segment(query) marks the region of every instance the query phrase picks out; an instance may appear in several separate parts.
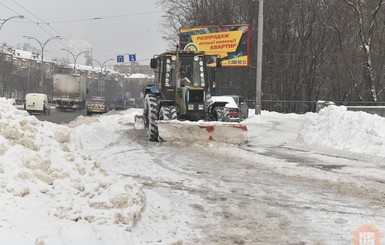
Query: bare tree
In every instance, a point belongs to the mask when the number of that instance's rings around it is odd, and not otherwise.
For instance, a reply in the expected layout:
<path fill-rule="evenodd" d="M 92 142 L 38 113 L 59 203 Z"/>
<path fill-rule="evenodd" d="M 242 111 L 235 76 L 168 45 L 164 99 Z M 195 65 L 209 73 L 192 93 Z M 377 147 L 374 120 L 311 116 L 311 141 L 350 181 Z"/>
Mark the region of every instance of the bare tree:
<path fill-rule="evenodd" d="M 368 101 L 377 101 L 381 98 L 385 98 L 385 48 L 383 44 L 385 39 L 385 15 L 383 10 L 384 0 L 374 0 L 370 1 L 360 0 L 287 0 L 283 1 L 266 1 L 264 13 L 264 28 L 262 100 L 311 101 L 319 99 L 345 101 L 351 100 Z M 256 51 L 258 6 L 257 1 L 243 0 L 236 1 L 228 0 L 160 0 L 159 2 L 167 12 L 164 26 L 166 30 L 170 30 L 168 38 L 176 40 L 180 26 L 197 26 L 245 23 L 251 25 L 251 66 L 247 68 L 223 68 L 217 72 L 218 91 L 222 94 L 229 93 L 239 93 L 250 99 L 254 98 L 255 82 Z M 268 108 L 264 104 L 265 109 L 283 109 L 287 111 L 298 111 L 313 110 L 314 106 L 284 108 L 273 104 Z"/>
<path fill-rule="evenodd" d="M 376 27 L 376 20 L 380 10 L 384 4 L 384 0 L 371 1 L 355 0 L 354 2 L 349 0 L 344 0 L 345 3 L 352 8 L 355 14 L 358 27 L 358 32 L 360 40 L 362 46 L 363 58 L 363 79 L 367 88 L 368 95 L 368 99 L 372 101 L 377 101 L 377 94 L 376 83 L 374 74 L 373 70 L 372 57 L 372 42 L 374 31 Z M 370 9 L 372 4 L 374 4 L 373 9 Z"/>

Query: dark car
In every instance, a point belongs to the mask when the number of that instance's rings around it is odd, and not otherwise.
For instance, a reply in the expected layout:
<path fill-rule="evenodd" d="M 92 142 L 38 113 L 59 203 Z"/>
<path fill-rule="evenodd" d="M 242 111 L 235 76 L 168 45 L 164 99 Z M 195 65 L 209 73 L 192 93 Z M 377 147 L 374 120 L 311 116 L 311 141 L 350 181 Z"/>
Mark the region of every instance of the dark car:
<path fill-rule="evenodd" d="M 126 101 L 124 100 L 116 100 L 114 105 L 114 109 L 117 110 L 123 110 L 127 109 L 126 105 Z"/>
<path fill-rule="evenodd" d="M 236 95 L 230 95 L 234 100 L 238 106 L 240 112 L 240 116 L 241 120 L 248 118 L 249 114 L 249 109 L 247 104 L 242 96 Z"/>
<path fill-rule="evenodd" d="M 87 116 L 88 115 L 90 115 L 94 113 L 105 113 L 109 111 L 106 99 L 103 97 L 92 97 L 91 99 L 87 100 L 86 105 Z"/>

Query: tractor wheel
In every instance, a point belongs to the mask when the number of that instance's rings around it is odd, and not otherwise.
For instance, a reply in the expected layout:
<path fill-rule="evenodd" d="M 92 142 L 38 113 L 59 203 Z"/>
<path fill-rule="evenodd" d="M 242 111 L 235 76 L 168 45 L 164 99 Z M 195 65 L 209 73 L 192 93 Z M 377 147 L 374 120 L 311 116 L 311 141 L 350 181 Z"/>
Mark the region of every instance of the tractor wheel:
<path fill-rule="evenodd" d="M 177 114 L 175 106 L 162 106 L 159 112 L 159 119 L 162 120 L 176 120 L 177 118 Z"/>
<path fill-rule="evenodd" d="M 151 141 L 158 141 L 159 137 L 158 132 L 158 128 L 155 123 L 156 120 L 158 120 L 159 110 L 159 100 L 157 96 L 153 94 L 148 94 L 145 96 L 144 109 L 144 125 L 146 133 L 146 137 Z"/>
<path fill-rule="evenodd" d="M 215 118 L 218 120 L 216 121 L 225 122 L 229 122 L 230 120 L 230 113 L 228 109 L 229 108 L 223 107 L 216 107 L 214 110 Z"/>

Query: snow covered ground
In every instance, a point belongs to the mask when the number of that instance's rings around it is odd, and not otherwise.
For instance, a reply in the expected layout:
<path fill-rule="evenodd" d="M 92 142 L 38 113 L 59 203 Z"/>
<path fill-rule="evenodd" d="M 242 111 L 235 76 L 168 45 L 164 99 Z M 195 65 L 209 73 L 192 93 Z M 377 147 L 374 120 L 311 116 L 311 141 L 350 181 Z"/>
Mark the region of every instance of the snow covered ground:
<path fill-rule="evenodd" d="M 0 244 L 70 245 L 133 244 L 351 244 L 353 231 L 362 224 L 370 224 L 378 228 L 385 235 L 385 118 L 359 112 L 351 112 L 342 107 L 329 106 L 316 114 L 295 115 L 263 111 L 261 116 L 253 116 L 243 122 L 248 126 L 250 143 L 246 146 L 239 146 L 210 143 L 202 145 L 146 142 L 142 131 L 134 131 L 134 116 L 142 111 L 135 109 L 91 117 L 81 116 L 67 126 L 43 122 L 14 107 L 11 101 L 0 97 L 0 234 Z"/>

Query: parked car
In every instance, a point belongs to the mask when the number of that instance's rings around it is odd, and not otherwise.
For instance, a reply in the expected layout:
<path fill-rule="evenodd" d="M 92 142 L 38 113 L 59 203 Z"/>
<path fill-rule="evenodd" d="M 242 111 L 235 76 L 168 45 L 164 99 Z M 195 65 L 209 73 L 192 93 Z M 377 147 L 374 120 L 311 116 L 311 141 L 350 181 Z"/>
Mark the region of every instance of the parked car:
<path fill-rule="evenodd" d="M 240 122 L 240 112 L 238 107 L 235 101 L 232 96 L 211 96 L 207 101 L 207 103 L 208 105 L 214 102 L 226 102 L 228 103 L 224 106 L 229 110 L 230 114 L 230 118 L 229 121 L 232 122 Z"/>
<path fill-rule="evenodd" d="M 99 114 L 103 113 L 107 113 L 109 109 L 108 106 L 106 99 L 103 97 L 92 97 L 91 99 L 87 100 L 86 105 L 86 111 L 87 115 L 91 115 L 94 113 L 99 113 Z"/>
<path fill-rule="evenodd" d="M 135 102 L 135 99 L 130 99 L 126 101 L 127 105 L 127 108 L 137 108 L 141 107 Z"/>
<path fill-rule="evenodd" d="M 24 109 L 31 114 L 39 114 L 50 115 L 50 106 L 47 95 L 42 93 L 29 93 L 25 95 Z"/>
<path fill-rule="evenodd" d="M 248 118 L 249 114 L 249 109 L 247 104 L 242 96 L 236 95 L 230 95 L 234 100 L 236 103 L 238 107 L 240 112 L 240 116 L 241 120 Z"/>
<path fill-rule="evenodd" d="M 120 100 L 116 100 L 114 104 L 114 109 L 117 110 L 123 110 L 127 109 L 126 104 L 126 100 L 122 99 L 118 99 Z"/>

